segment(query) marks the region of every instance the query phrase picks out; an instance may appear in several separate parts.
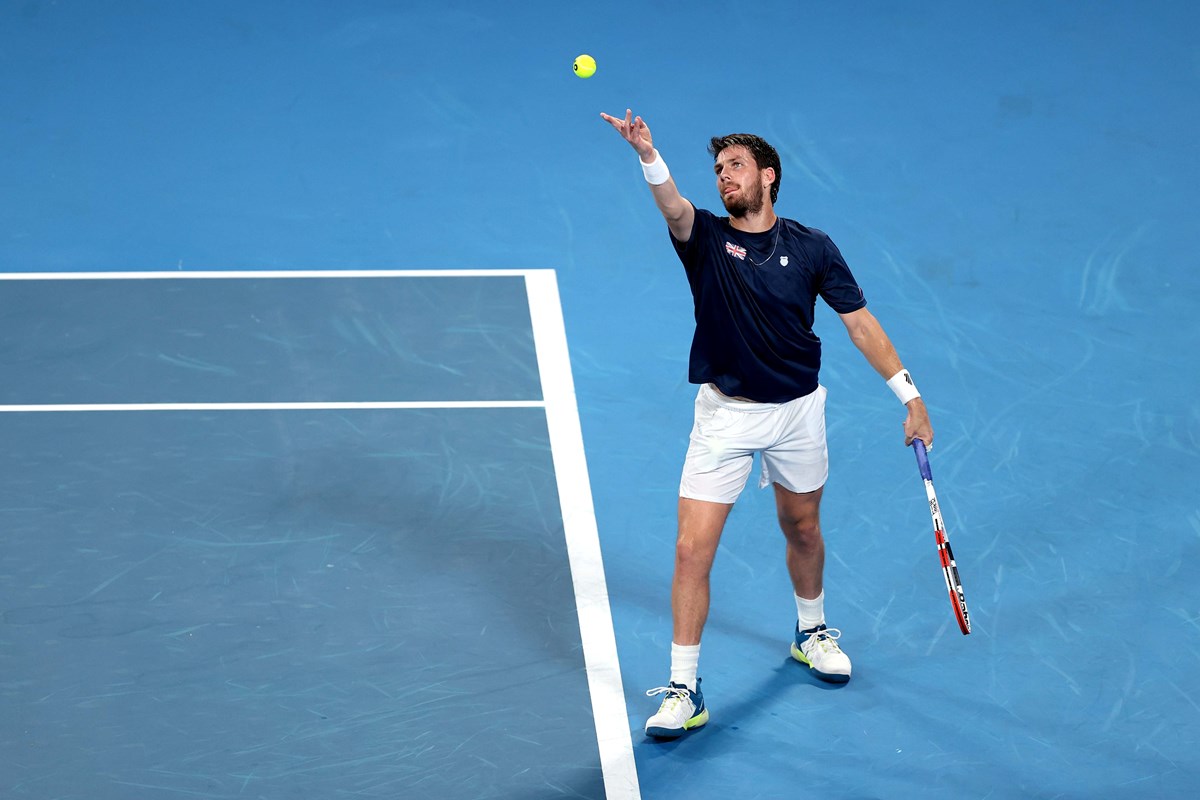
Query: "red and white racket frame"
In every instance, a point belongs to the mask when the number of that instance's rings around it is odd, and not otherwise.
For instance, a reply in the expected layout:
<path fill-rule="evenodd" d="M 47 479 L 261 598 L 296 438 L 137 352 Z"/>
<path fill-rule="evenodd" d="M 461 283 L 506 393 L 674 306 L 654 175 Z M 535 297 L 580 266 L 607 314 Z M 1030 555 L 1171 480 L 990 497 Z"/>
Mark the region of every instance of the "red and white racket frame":
<path fill-rule="evenodd" d="M 970 618 L 961 581 L 940 510 L 934 487 L 925 445 L 921 439 L 914 439 L 912 444 L 920 472 L 923 479 L 937 544 L 938 553 L 946 585 L 953 610 L 962 634 L 966 635 L 971 632 Z"/>

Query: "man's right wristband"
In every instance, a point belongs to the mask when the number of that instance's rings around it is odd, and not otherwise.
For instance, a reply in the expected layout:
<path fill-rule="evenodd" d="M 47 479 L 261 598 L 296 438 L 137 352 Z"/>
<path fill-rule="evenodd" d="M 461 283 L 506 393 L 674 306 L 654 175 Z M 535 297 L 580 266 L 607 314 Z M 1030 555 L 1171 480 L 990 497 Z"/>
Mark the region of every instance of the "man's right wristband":
<path fill-rule="evenodd" d="M 667 166 L 656 149 L 654 151 L 654 160 L 647 164 L 639 159 L 646 181 L 652 185 L 661 185 L 670 179 L 670 173 Z"/>
<path fill-rule="evenodd" d="M 902 403 L 906 405 L 910 401 L 920 396 L 910 375 L 907 370 L 903 369 L 886 382 L 888 386 Z"/>

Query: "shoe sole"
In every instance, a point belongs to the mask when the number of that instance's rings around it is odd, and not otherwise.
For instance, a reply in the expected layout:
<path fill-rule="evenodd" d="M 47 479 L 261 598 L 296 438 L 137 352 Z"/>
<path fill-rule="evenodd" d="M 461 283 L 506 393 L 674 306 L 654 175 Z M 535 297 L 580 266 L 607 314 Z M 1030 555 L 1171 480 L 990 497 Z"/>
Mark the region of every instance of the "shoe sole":
<path fill-rule="evenodd" d="M 645 731 L 647 736 L 659 739 L 675 739 L 679 738 L 688 732 L 695 731 L 705 726 L 709 720 L 709 715 L 706 708 L 702 713 L 685 722 L 683 728 L 673 728 L 647 727 Z"/>
<path fill-rule="evenodd" d="M 850 679 L 850 675 L 846 674 L 826 673 L 816 669 L 808 659 L 804 655 L 797 645 L 793 642 L 791 646 L 791 656 L 797 661 L 805 665 L 820 679 L 826 682 L 835 683 L 847 683 Z"/>

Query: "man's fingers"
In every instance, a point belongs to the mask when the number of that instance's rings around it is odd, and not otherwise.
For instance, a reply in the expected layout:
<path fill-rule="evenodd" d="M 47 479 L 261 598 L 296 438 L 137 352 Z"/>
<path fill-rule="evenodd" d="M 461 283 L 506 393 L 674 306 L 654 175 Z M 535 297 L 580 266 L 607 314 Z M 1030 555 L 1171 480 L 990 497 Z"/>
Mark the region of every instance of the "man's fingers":
<path fill-rule="evenodd" d="M 648 127 L 640 116 L 635 117 L 631 109 L 627 108 L 624 119 L 610 115 L 604 112 L 600 112 L 601 118 L 612 126 L 632 145 L 636 147 L 639 142 L 647 138 Z"/>
<path fill-rule="evenodd" d="M 917 428 L 910 434 L 906 425 L 905 436 L 905 446 L 911 446 L 915 440 L 919 439 L 925 444 L 927 451 L 931 451 L 933 447 L 933 434 L 926 429 Z"/>
<path fill-rule="evenodd" d="M 601 112 L 600 116 L 622 134 L 626 138 L 631 140 L 634 124 L 631 110 L 627 109 L 626 115 L 624 120 Z"/>

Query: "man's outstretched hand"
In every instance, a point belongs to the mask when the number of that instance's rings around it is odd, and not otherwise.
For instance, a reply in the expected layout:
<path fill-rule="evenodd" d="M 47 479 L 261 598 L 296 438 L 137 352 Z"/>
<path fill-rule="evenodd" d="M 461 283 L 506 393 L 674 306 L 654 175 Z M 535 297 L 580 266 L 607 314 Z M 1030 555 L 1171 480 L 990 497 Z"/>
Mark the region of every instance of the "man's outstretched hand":
<path fill-rule="evenodd" d="M 649 128 L 640 116 L 634 117 L 631 109 L 627 109 L 624 119 L 612 116 L 602 112 L 600 116 L 614 128 L 634 149 L 645 164 L 653 161 L 654 151 L 652 136 Z"/>

